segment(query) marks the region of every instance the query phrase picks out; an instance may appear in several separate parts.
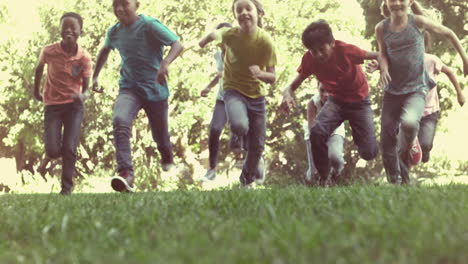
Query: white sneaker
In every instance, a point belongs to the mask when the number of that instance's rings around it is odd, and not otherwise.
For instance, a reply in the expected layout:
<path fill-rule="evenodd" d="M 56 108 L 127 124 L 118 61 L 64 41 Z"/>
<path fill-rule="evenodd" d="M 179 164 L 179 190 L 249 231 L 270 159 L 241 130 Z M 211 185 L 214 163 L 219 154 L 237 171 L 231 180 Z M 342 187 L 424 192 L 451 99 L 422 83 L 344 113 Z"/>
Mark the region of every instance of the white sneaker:
<path fill-rule="evenodd" d="M 261 157 L 259 161 L 258 168 L 258 174 L 255 176 L 257 176 L 255 180 L 256 184 L 260 184 L 258 185 L 264 184 L 266 176 L 265 169 L 265 162 L 263 157 Z"/>
<path fill-rule="evenodd" d="M 162 170 L 166 172 L 170 170 L 171 170 L 174 165 L 174 163 L 162 163 Z"/>

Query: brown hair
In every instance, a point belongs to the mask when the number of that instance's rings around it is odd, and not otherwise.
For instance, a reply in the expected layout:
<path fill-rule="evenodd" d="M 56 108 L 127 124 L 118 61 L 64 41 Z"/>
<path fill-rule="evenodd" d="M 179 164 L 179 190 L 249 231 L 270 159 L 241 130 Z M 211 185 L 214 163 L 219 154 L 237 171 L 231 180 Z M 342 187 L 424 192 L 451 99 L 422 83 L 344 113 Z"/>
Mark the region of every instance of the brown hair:
<path fill-rule="evenodd" d="M 262 18 L 265 13 L 263 7 L 263 5 L 257 0 L 248 0 L 254 4 L 257 10 L 258 16 L 258 21 L 257 26 L 261 28 L 262 26 Z M 235 12 L 234 7 L 236 2 L 240 0 L 234 0 L 232 6 L 232 10 L 235 16 Z"/>

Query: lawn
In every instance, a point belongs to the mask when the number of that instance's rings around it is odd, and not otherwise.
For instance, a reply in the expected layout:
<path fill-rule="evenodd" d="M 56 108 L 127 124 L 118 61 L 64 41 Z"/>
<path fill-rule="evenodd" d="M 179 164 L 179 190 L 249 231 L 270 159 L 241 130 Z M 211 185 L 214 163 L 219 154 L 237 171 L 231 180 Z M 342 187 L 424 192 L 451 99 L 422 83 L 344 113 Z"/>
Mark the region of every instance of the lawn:
<path fill-rule="evenodd" d="M 388 186 L 354 185 L 349 187 L 318 188 L 296 187 L 248 190 L 233 189 L 216 191 L 186 191 L 122 194 L 75 194 L 64 197 L 54 194 L 15 195 L 11 194 L 0 195 L 0 263 L 253 263 L 468 263 L 468 185 L 431 186 Z"/>

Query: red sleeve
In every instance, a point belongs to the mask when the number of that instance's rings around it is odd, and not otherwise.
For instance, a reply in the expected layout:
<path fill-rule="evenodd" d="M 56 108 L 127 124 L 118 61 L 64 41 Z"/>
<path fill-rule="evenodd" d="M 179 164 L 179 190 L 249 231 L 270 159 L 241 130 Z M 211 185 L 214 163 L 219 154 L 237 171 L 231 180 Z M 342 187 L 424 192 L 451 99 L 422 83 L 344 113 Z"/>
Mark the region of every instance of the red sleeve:
<path fill-rule="evenodd" d="M 346 44 L 346 46 L 344 46 L 345 51 L 348 57 L 353 64 L 362 64 L 364 63 L 364 59 L 367 53 L 367 51 L 363 50 L 360 48 L 354 45 L 350 44 Z"/>
<path fill-rule="evenodd" d="M 309 52 L 306 52 L 303 56 L 301 63 L 297 70 L 301 78 L 305 79 L 307 78 L 314 73 L 313 61 L 312 57 Z"/>

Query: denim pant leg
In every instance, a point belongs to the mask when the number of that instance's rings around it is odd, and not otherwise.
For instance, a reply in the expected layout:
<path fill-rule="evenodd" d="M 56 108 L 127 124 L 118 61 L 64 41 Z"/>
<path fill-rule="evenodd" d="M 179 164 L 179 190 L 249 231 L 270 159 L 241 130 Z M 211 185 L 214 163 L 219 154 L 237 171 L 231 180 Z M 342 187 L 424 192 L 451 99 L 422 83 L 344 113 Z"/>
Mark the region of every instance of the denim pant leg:
<path fill-rule="evenodd" d="M 62 114 L 63 110 L 61 105 L 49 105 L 44 107 L 44 139 L 45 151 L 48 158 L 55 159 L 61 157 L 62 151 L 62 133 L 63 119 Z"/>
<path fill-rule="evenodd" d="M 377 157 L 379 150 L 378 144 L 376 138 L 375 127 L 373 120 L 373 113 L 371 107 L 371 103 L 369 99 L 365 99 L 360 102 L 352 103 L 348 103 L 344 109 L 345 117 L 349 122 L 352 131 L 353 141 L 357 145 L 360 156 L 365 160 L 371 160 Z"/>
<path fill-rule="evenodd" d="M 435 137 L 436 129 L 439 117 L 439 112 L 436 112 L 422 118 L 420 123 L 420 127 L 418 135 L 418 139 L 422 150 L 422 162 L 429 162 L 430 152 L 432 150 L 434 138 Z"/>
<path fill-rule="evenodd" d="M 343 147 L 344 143 L 344 139 L 341 135 L 335 134 L 334 134 L 329 137 L 327 144 L 328 148 L 328 159 L 329 157 L 331 167 L 338 176 L 344 168 L 344 166 Z"/>
<path fill-rule="evenodd" d="M 231 131 L 233 133 L 238 137 L 241 138 L 248 134 L 249 127 L 249 123 L 247 111 L 247 101 L 245 97 L 238 92 L 234 90 L 226 90 L 224 97 L 225 108 Z"/>
<path fill-rule="evenodd" d="M 426 98 L 427 91 L 419 91 L 406 95 L 403 101 L 403 106 L 401 116 L 400 133 L 402 133 L 402 137 L 401 147 L 399 153 L 399 160 L 401 176 L 402 183 L 409 183 L 409 171 L 410 167 L 409 162 L 409 152 L 411 148 L 412 144 L 414 140 L 418 134 L 420 121 L 424 110 Z"/>
<path fill-rule="evenodd" d="M 210 124 L 210 128 L 208 141 L 209 149 L 209 161 L 210 169 L 216 168 L 217 164 L 220 136 L 225 125 L 227 121 L 227 117 L 225 107 L 224 101 L 217 100 L 214 108 L 212 119 Z"/>
<path fill-rule="evenodd" d="M 143 104 L 142 100 L 135 94 L 127 90 L 121 90 L 116 100 L 113 117 L 114 141 L 116 152 L 117 167 L 118 171 L 125 170 L 123 169 L 133 170 L 132 163 L 130 140 L 132 124 Z"/>
<path fill-rule="evenodd" d="M 170 141 L 170 137 L 168 123 L 168 103 L 167 98 L 166 100 L 154 102 L 144 102 L 144 109 L 148 118 L 152 133 L 153 138 L 157 145 L 159 151 L 161 155 L 161 163 L 166 164 L 173 163 L 173 158 L 172 145 Z"/>
<path fill-rule="evenodd" d="M 312 149 L 314 163 L 322 181 L 328 178 L 330 171 L 330 161 L 328 157 L 328 148 L 327 143 L 330 136 L 337 127 L 344 121 L 341 107 L 338 103 L 333 100 L 329 98 L 320 111 L 316 117 L 314 124 L 311 129 L 310 138 Z"/>
<path fill-rule="evenodd" d="M 62 175 L 62 190 L 70 190 L 73 185 L 73 179 L 75 168 L 77 156 L 77 147 L 79 142 L 80 130 L 84 115 L 84 107 L 82 103 L 71 103 L 64 114 L 64 118 L 63 122 L 64 126 L 63 134 L 62 153 L 62 160 L 63 164 Z"/>

